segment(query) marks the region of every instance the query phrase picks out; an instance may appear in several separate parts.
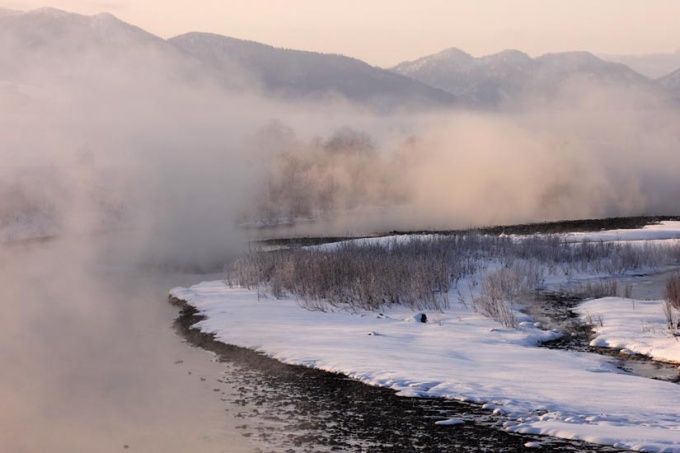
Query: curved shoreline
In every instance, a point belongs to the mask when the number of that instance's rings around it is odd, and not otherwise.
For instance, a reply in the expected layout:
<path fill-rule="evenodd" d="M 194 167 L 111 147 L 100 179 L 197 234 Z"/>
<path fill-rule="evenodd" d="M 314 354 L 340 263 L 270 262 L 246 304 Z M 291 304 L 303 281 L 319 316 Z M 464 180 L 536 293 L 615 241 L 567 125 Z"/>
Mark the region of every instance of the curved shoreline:
<path fill-rule="evenodd" d="M 279 437 L 266 427 L 260 429 L 259 434 L 264 445 L 278 448 L 299 448 L 293 451 L 316 451 L 320 449 L 384 452 L 401 451 L 477 451 L 482 448 L 498 451 L 527 451 L 535 449 L 527 445 L 538 442 L 545 451 L 619 452 L 623 450 L 607 446 L 544 436 L 510 433 L 503 430 L 503 419 L 478 405 L 439 398 L 413 398 L 398 396 L 394 390 L 381 387 L 374 387 L 349 378 L 344 375 L 298 365 L 289 365 L 250 349 L 226 344 L 192 326 L 202 319 L 197 310 L 182 300 L 170 297 L 168 301 L 182 309 L 175 323 L 176 330 L 191 344 L 216 353 L 220 359 L 241 366 L 248 379 L 239 379 L 236 386 L 240 393 L 239 401 L 242 406 L 254 406 L 252 413 L 244 412 L 237 415 L 248 420 L 266 419 L 278 423 Z M 455 417 L 465 420 L 463 425 L 443 426 L 434 423 Z M 284 441 L 287 445 L 271 444 Z"/>

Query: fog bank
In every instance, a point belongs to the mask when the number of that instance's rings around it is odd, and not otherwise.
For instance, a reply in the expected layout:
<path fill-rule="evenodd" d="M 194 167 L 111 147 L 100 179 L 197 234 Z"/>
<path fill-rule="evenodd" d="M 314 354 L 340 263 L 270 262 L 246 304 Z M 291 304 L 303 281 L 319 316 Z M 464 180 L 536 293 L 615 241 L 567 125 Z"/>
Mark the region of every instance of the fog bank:
<path fill-rule="evenodd" d="M 247 249 L 249 240 L 270 236 L 361 234 L 399 229 L 448 228 L 589 217 L 648 214 L 680 214 L 679 112 L 652 92 L 575 80 L 549 98 L 532 99 L 500 114 L 460 111 L 414 113 L 406 109 L 381 114 L 332 95 L 321 101 L 281 101 L 261 91 L 258 83 L 231 92 L 196 65 L 164 47 L 163 41 L 138 33 L 119 35 L 107 44 L 71 39 L 54 43 L 32 35 L 45 30 L 20 28 L 32 45 L 0 40 L 0 286 L 5 294 L 0 329 L 3 347 L 1 394 L 4 403 L 2 445 L 25 451 L 44 449 L 32 428 L 52 431 L 43 439 L 75 439 L 75 444 L 56 445 L 52 451 L 97 450 L 97 440 L 113 431 L 126 432 L 141 423 L 166 436 L 164 421 L 182 424 L 170 400 L 180 386 L 166 386 L 161 377 L 175 352 L 168 343 L 156 345 L 143 331 L 164 315 L 165 294 L 155 282 L 139 280 L 141 269 L 153 269 L 152 276 L 163 278 L 165 269 L 218 270 L 226 259 Z M 58 242 L 17 245 L 9 242 L 43 236 L 57 237 Z M 104 16 L 97 22 L 108 35 L 111 18 Z M 154 396 L 146 409 L 135 404 L 147 395 Z M 175 276 L 161 284 L 175 286 Z M 129 376 L 129 367 L 143 368 Z M 239 80 L 249 81 L 246 69 Z"/>

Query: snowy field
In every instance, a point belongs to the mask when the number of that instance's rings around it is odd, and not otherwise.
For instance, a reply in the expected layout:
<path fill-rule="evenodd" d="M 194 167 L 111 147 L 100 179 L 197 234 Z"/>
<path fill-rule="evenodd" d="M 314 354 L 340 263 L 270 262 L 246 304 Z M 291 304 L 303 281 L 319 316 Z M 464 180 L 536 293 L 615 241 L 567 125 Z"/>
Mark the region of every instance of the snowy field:
<path fill-rule="evenodd" d="M 674 221 L 667 221 L 656 225 L 650 225 L 640 229 L 621 229 L 596 232 L 582 233 L 569 233 L 565 236 L 570 240 L 579 241 L 585 239 L 596 241 L 624 241 L 629 242 L 634 241 L 667 240 L 680 240 L 680 222 Z"/>
<path fill-rule="evenodd" d="M 428 323 L 419 322 L 417 314 L 407 308 L 392 308 L 378 312 L 338 310 L 307 311 L 294 299 L 263 298 L 257 291 L 227 287 L 221 280 L 171 290 L 171 296 L 187 301 L 206 318 L 195 326 L 223 342 L 253 349 L 290 364 L 297 364 L 345 374 L 368 384 L 392 388 L 405 396 L 434 396 L 481 403 L 505 418 L 505 430 L 582 440 L 642 451 L 680 451 L 680 411 L 678 407 L 679 385 L 625 374 L 616 369 L 607 358 L 593 354 L 538 348 L 537 342 L 555 337 L 557 333 L 543 330 L 524 315 L 518 313 L 520 324 L 515 328 L 507 328 L 475 312 L 451 294 L 450 307 L 441 312 L 427 311 Z M 602 319 L 602 326 L 597 326 L 595 344 L 628 350 L 666 360 L 680 361 L 680 343 L 666 329 L 660 301 L 636 301 L 618 298 L 606 298 L 587 302 L 580 307 L 582 316 Z M 642 241 L 647 240 L 675 242 L 680 236 L 680 222 L 666 222 L 643 229 L 593 233 L 592 240 Z M 450 420 L 452 430 L 460 420 Z"/>

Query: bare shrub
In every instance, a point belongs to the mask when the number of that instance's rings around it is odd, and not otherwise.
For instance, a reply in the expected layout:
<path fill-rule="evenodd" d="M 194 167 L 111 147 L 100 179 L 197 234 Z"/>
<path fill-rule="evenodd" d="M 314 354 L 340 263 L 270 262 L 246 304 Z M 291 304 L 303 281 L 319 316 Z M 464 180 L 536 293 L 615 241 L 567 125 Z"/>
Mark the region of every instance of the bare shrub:
<path fill-rule="evenodd" d="M 593 315 L 589 313 L 587 313 L 585 317 L 586 321 L 586 324 L 592 327 L 598 327 L 596 326 L 603 327 L 604 325 L 604 318 L 600 315 Z"/>
<path fill-rule="evenodd" d="M 385 305 L 395 304 L 404 305 L 417 309 L 442 309 L 447 307 L 449 290 L 452 282 L 459 278 L 458 262 L 450 257 L 447 250 L 439 251 L 426 240 L 412 240 L 405 244 L 365 246 L 349 243 L 340 245 L 330 251 L 300 249 L 291 251 L 267 252 L 255 252 L 238 261 L 230 271 L 227 280 L 251 287 L 258 280 L 269 285 L 275 297 L 281 297 L 287 293 L 294 294 L 303 300 L 322 300 L 331 305 L 370 309 L 377 309 Z"/>
<path fill-rule="evenodd" d="M 674 309 L 680 310 L 680 273 L 677 273 L 670 276 L 666 283 L 665 294 L 665 299 Z"/>
<path fill-rule="evenodd" d="M 292 294 L 305 307 L 317 310 L 334 306 L 374 310 L 390 305 L 402 305 L 417 310 L 429 309 L 440 310 L 448 308 L 449 292 L 462 279 L 482 271 L 492 263 L 502 266 L 499 270 L 483 275 L 478 294 L 473 303 L 474 309 L 508 326 L 515 325 L 513 306 L 526 293 L 541 287 L 547 275 L 562 272 L 564 276 L 573 273 L 616 273 L 641 267 L 649 268 L 679 264 L 680 248 L 666 247 L 650 244 L 636 245 L 590 241 L 568 242 L 562 237 L 540 235 L 518 238 L 467 233 L 450 235 L 400 236 L 380 242 L 361 242 L 351 241 L 318 248 L 266 251 L 254 249 L 228 269 L 226 280 L 228 284 L 255 288 L 266 287 L 272 296 L 279 298 Z M 596 298 L 617 295 L 618 289 L 615 279 L 584 283 L 577 291 L 579 296 Z"/>
<path fill-rule="evenodd" d="M 485 274 L 480 283 L 480 295 L 473 299 L 473 306 L 475 310 L 491 318 L 507 327 L 515 327 L 517 323 L 514 306 L 518 299 L 535 288 L 535 284 L 532 273 L 527 272 L 527 267 L 519 265 L 508 268 L 504 268 Z"/>
<path fill-rule="evenodd" d="M 676 322 L 675 324 L 674 308 L 668 299 L 664 299 L 662 306 L 663 311 L 667 324 L 667 328 L 670 330 L 674 330 L 677 326 Z"/>
<path fill-rule="evenodd" d="M 633 289 L 633 285 L 629 283 L 624 286 L 623 297 L 630 299 L 632 298 Z"/>
<path fill-rule="evenodd" d="M 571 295 L 586 299 L 596 299 L 606 297 L 614 297 L 618 295 L 618 282 L 614 279 L 603 279 L 605 280 L 588 281 L 580 284 L 568 292 Z"/>
<path fill-rule="evenodd" d="M 680 310 L 680 273 L 677 273 L 670 276 L 666 283 L 665 291 L 665 295 L 663 307 L 664 313 L 667 323 L 668 328 L 672 330 L 676 329 L 680 325 L 680 321 L 676 322 L 674 311 Z"/>

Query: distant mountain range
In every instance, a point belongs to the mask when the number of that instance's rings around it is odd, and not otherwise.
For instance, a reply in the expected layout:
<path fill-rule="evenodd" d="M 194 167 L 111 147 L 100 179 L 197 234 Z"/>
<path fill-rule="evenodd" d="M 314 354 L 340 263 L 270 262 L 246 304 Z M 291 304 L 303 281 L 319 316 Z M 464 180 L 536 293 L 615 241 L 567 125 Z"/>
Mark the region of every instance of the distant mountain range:
<path fill-rule="evenodd" d="M 344 98 L 371 108 L 381 109 L 449 107 L 455 103 L 455 96 L 412 79 L 349 57 L 275 48 L 267 45 L 204 33 L 192 33 L 164 40 L 107 14 L 84 16 L 50 8 L 43 8 L 23 13 L 0 9 L 0 80 L 26 82 L 26 77 L 63 77 L 67 74 L 78 76 L 79 67 L 86 58 L 89 71 L 96 66 L 103 70 L 123 60 L 142 74 L 159 68 L 160 61 L 168 71 L 176 72 L 187 79 L 209 79 L 227 89 L 241 91 L 249 89 L 274 97 L 299 100 Z M 40 74 L 35 75 L 35 68 L 41 68 Z"/>
<path fill-rule="evenodd" d="M 680 48 L 674 52 L 653 54 L 633 55 L 614 55 L 602 54 L 598 56 L 607 61 L 618 62 L 626 65 L 638 72 L 652 79 L 656 79 L 661 78 L 680 68 Z"/>
<path fill-rule="evenodd" d="M 38 84 L 72 81 L 97 75 L 112 70 L 123 61 L 127 62 L 126 71 L 133 67 L 142 72 L 156 62 L 154 56 L 160 58 L 166 63 L 173 62 L 177 65 L 183 57 L 164 40 L 105 13 L 92 16 L 84 16 L 50 8 L 43 8 L 23 13 L 0 9 L 0 80 L 11 83 Z"/>
<path fill-rule="evenodd" d="M 42 8 L 25 12 L 0 9 L 0 38 L 3 44 L 0 48 L 4 53 L 14 50 L 25 50 L 29 55 L 37 52 L 50 53 L 61 56 L 71 53 L 81 53 L 89 51 L 105 52 L 118 51 L 136 47 L 154 45 L 160 47 L 166 44 L 164 40 L 132 25 L 126 23 L 107 13 L 103 13 L 92 16 L 84 16 L 50 8 Z"/>
<path fill-rule="evenodd" d="M 466 105 L 474 107 L 495 107 L 526 98 L 546 97 L 556 92 L 569 81 L 579 78 L 603 84 L 617 84 L 627 86 L 652 85 L 651 80 L 622 64 L 605 61 L 588 52 L 573 52 L 548 54 L 535 58 L 516 50 L 508 50 L 492 55 L 476 58 L 456 48 L 451 48 L 436 54 L 400 64 L 390 70 L 454 94 Z"/>
<path fill-rule="evenodd" d="M 244 85 L 255 82 L 261 90 L 287 99 L 306 98 L 322 98 L 340 95 L 352 101 L 366 103 L 370 105 L 389 108 L 416 106 L 449 106 L 454 104 L 455 96 L 412 79 L 389 71 L 371 66 L 359 60 L 345 56 L 276 48 L 268 45 L 205 33 L 189 33 L 167 40 L 170 44 L 190 57 L 196 58 L 215 73 L 228 85 Z M 248 80 L 239 80 L 234 77 L 238 72 Z"/>
<path fill-rule="evenodd" d="M 534 58 L 516 50 L 507 50 L 490 56 L 475 57 L 455 48 L 398 65 L 388 70 L 372 66 L 359 60 L 343 56 L 277 48 L 268 45 L 205 33 L 189 33 L 165 40 L 107 14 L 84 16 L 50 8 L 43 8 L 26 12 L 0 9 L 0 88 L 5 89 L 12 83 L 25 84 L 48 77 L 60 80 L 82 76 L 83 70 L 95 68 L 104 73 L 123 60 L 140 73 L 168 72 L 189 82 L 199 80 L 209 81 L 227 90 L 251 90 L 276 98 L 291 100 L 343 99 L 378 110 L 448 108 L 452 107 L 497 108 L 535 97 L 550 97 L 569 81 L 583 79 L 593 82 L 628 87 L 639 86 L 668 91 L 673 98 L 680 98 L 680 71 L 656 80 L 651 79 L 623 64 L 604 60 L 588 52 L 553 53 Z"/>
<path fill-rule="evenodd" d="M 660 79 L 658 79 L 658 83 L 672 96 L 675 101 L 680 102 L 680 69 L 679 69 Z"/>

